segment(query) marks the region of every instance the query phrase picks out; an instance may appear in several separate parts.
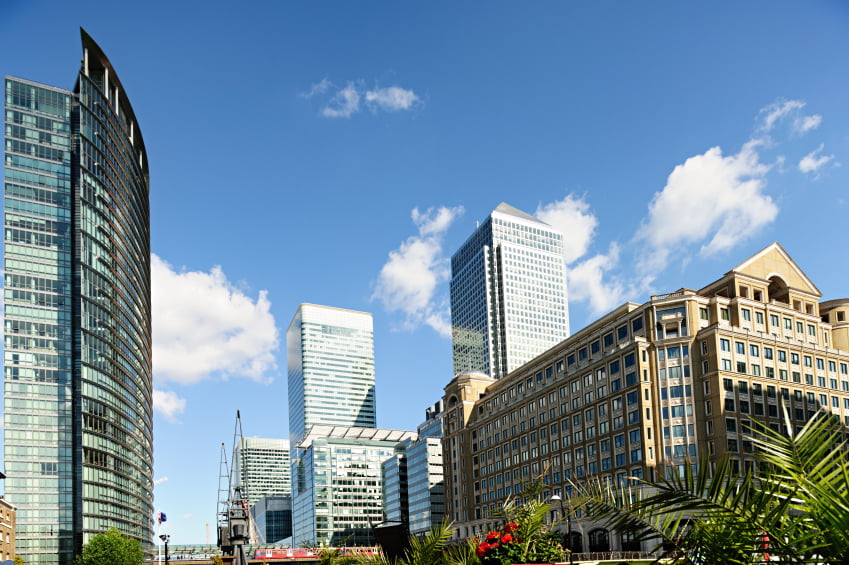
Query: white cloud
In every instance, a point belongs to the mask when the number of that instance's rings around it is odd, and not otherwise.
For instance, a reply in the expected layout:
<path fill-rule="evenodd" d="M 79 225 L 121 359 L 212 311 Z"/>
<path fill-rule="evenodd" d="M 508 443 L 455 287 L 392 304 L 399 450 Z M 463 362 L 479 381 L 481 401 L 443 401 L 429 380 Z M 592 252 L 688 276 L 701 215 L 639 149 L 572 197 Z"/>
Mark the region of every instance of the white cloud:
<path fill-rule="evenodd" d="M 802 109 L 805 105 L 804 102 L 796 100 L 783 101 L 777 101 L 761 109 L 758 116 L 761 120 L 761 124 L 758 129 L 764 132 L 770 132 L 778 121 L 792 113 Z"/>
<path fill-rule="evenodd" d="M 822 121 L 822 116 L 818 114 L 813 114 L 815 115 L 797 117 L 794 121 L 794 130 L 801 134 L 818 128 Z"/>
<path fill-rule="evenodd" d="M 189 520 L 194 519 L 195 515 L 192 513 L 187 513 L 183 515 L 180 517 L 184 520 Z"/>
<path fill-rule="evenodd" d="M 412 236 L 402 243 L 398 249 L 390 252 L 388 260 L 381 269 L 372 298 L 380 300 L 387 311 L 400 311 L 406 315 L 406 325 L 411 328 L 425 323 L 444 336 L 450 336 L 450 324 L 447 320 L 448 308 L 445 300 L 439 300 L 435 297 L 437 286 L 447 280 L 450 275 L 448 260 L 443 254 L 442 239 L 445 232 L 459 215 L 463 213 L 463 207 L 440 207 L 422 212 L 417 208 L 412 211 L 411 216 L 418 229 L 418 235 Z"/>
<path fill-rule="evenodd" d="M 798 134 L 802 134 L 817 129 L 822 122 L 822 116 L 818 114 L 808 115 L 801 115 L 801 111 L 806 105 L 805 101 L 797 100 L 779 100 L 761 109 L 758 115 L 758 119 L 760 123 L 756 130 L 760 133 L 769 133 L 778 123 L 786 118 L 794 117 L 790 125 L 792 131 Z"/>
<path fill-rule="evenodd" d="M 317 83 L 311 85 L 310 89 L 302 93 L 301 92 L 301 97 L 309 99 L 316 95 L 320 94 L 324 94 L 327 90 L 333 86 L 331 82 L 328 78 L 324 78 L 324 79 Z"/>
<path fill-rule="evenodd" d="M 588 302 L 594 314 L 598 315 L 608 311 L 625 301 L 626 287 L 617 280 L 605 282 L 605 276 L 618 266 L 620 251 L 618 246 L 615 242 L 609 246 L 608 254 L 598 254 L 575 265 L 568 272 L 568 285 L 569 299 L 574 300 Z"/>
<path fill-rule="evenodd" d="M 154 486 L 156 486 L 164 483 L 169 481 L 169 478 L 166 476 L 154 480 Z"/>
<path fill-rule="evenodd" d="M 362 111 L 364 105 L 374 113 L 379 111 L 394 112 L 405 110 L 411 110 L 421 99 L 413 90 L 394 86 L 379 88 L 367 89 L 362 86 L 363 80 L 347 82 L 344 88 L 335 91 L 321 111 L 322 116 L 330 118 L 348 118 Z M 305 92 L 301 93 L 302 97 L 307 99 L 328 93 L 335 85 L 326 77 L 321 82 L 314 84 Z"/>
<path fill-rule="evenodd" d="M 348 83 L 345 88 L 338 91 L 322 111 L 322 115 L 333 118 L 342 117 L 347 118 L 359 111 L 360 95 L 353 83 Z"/>
<path fill-rule="evenodd" d="M 395 86 L 367 91 L 365 94 L 366 101 L 382 109 L 389 111 L 408 110 L 419 98 L 412 90 L 408 90 Z"/>
<path fill-rule="evenodd" d="M 264 382 L 270 380 L 268 373 L 276 369 L 275 352 L 278 347 L 278 332 L 266 291 L 260 291 L 255 301 L 230 283 L 220 267 L 214 267 L 210 272 L 192 271 L 177 271 L 156 255 L 152 255 L 152 295 L 153 309 L 154 373 L 158 382 L 172 381 L 187 384 L 195 383 L 216 375 L 224 377 L 241 376 Z"/>
<path fill-rule="evenodd" d="M 703 242 L 700 252 L 705 256 L 731 248 L 777 218 L 778 209 L 772 199 L 764 193 L 766 182 L 764 178 L 770 167 L 760 162 L 756 148 L 760 142 L 748 141 L 736 155 L 723 156 L 720 147 L 711 148 L 703 154 L 692 157 L 676 167 L 668 177 L 666 186 L 656 194 L 649 206 L 649 216 L 637 235 L 637 239 L 649 243 L 647 262 L 643 267 L 647 270 L 656 270 L 664 267 L 671 253 L 690 244 Z"/>
<path fill-rule="evenodd" d="M 174 423 L 180 422 L 177 417 L 184 412 L 186 405 L 186 400 L 180 397 L 172 391 L 167 391 L 154 389 L 153 394 L 153 400 L 154 410 L 162 415 L 168 421 Z"/>
<path fill-rule="evenodd" d="M 598 224 L 598 220 L 590 211 L 589 204 L 581 198 L 569 193 L 563 200 L 539 206 L 534 215 L 541 220 L 558 229 L 564 234 L 564 257 L 566 264 L 570 264 L 586 254 L 595 234 Z"/>
<path fill-rule="evenodd" d="M 824 148 L 824 144 L 822 142 L 818 148 L 803 157 L 800 161 L 798 165 L 799 170 L 804 173 L 818 173 L 822 167 L 834 159 L 835 155 L 820 155 Z"/>

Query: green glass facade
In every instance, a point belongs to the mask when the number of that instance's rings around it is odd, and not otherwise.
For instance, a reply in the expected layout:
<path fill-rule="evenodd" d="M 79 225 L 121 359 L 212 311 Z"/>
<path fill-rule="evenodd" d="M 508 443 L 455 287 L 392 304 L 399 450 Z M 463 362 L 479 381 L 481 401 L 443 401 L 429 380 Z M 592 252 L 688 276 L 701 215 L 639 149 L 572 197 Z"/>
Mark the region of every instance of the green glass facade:
<path fill-rule="evenodd" d="M 91 38 L 82 31 L 83 64 L 73 92 L 8 77 L 4 85 L 5 110 L 4 377 L 5 496 L 17 506 L 17 551 L 28 564 L 69 564 L 90 535 L 114 527 L 152 547 L 152 393 L 150 295 L 149 183 L 145 150 L 135 117 L 111 64 Z"/>

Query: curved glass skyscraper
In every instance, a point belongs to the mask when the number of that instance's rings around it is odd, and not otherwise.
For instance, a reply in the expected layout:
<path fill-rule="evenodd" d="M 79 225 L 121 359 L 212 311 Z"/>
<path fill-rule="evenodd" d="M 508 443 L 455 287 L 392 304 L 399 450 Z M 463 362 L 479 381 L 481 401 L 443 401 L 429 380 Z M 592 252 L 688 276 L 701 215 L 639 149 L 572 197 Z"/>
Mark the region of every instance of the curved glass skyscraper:
<path fill-rule="evenodd" d="M 149 549 L 152 537 L 152 404 L 149 179 L 145 148 L 132 107 L 109 60 L 90 37 L 82 30 L 83 63 L 73 92 L 10 77 L 5 79 L 5 268 L 4 419 L 6 498 L 17 506 L 17 551 L 28 564 L 72 564 L 73 557 L 92 534 L 114 527 L 138 539 Z"/>

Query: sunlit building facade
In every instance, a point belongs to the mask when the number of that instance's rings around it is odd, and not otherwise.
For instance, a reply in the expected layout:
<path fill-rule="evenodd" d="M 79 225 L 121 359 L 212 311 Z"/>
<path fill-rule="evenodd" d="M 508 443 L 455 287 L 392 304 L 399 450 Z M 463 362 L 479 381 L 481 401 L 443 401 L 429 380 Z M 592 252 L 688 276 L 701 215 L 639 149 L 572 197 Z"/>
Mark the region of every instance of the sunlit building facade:
<path fill-rule="evenodd" d="M 501 203 L 479 226 L 475 232 L 452 257 L 450 291 L 454 372 L 478 371 L 499 379 L 569 336 L 568 307 L 562 233 L 548 224 L 505 203 Z"/>
<path fill-rule="evenodd" d="M 5 78 L 4 411 L 5 496 L 17 506 L 17 552 L 29 564 L 70 564 L 89 536 L 113 527 L 151 547 L 153 484 L 149 186 L 147 157 L 138 122 L 119 78 L 103 51 L 82 31 L 82 65 L 72 92 L 12 77 Z"/>
<path fill-rule="evenodd" d="M 289 440 L 282 439 L 251 437 L 245 437 L 241 439 L 238 453 L 243 494 L 247 494 L 247 499 L 249 506 L 253 506 L 258 500 L 264 497 L 279 496 L 286 496 L 291 494 Z"/>
<path fill-rule="evenodd" d="M 631 476 L 652 479 L 671 473 L 681 473 L 705 454 L 710 465 L 726 454 L 737 469 L 758 465 L 748 432 L 757 420 L 777 431 L 788 429 L 782 413 L 786 410 L 796 430 L 821 410 L 849 427 L 849 298 L 823 301 L 821 292 L 777 242 L 737 266 L 716 281 L 699 290 L 684 289 L 653 297 L 644 304 L 626 303 L 497 382 L 485 374 L 470 372 L 457 375 L 445 389 L 444 440 L 447 516 L 455 522 L 455 537 L 467 538 L 497 525 L 493 513 L 507 497 L 520 494 L 523 485 L 539 477 L 547 484 L 544 496 L 561 495 L 568 509 L 573 494 L 571 484 L 594 477 L 624 486 Z M 649 549 L 576 515 L 571 544 L 575 552 Z"/>
<path fill-rule="evenodd" d="M 310 304 L 300 304 L 287 330 L 288 391 L 290 439 L 295 446 L 301 437 L 313 425 L 372 427 L 376 426 L 373 324 L 372 315 L 368 313 Z"/>
<path fill-rule="evenodd" d="M 444 489 L 442 457 L 442 402 L 441 400 L 426 410 L 426 420 L 418 426 L 417 438 L 407 440 L 400 444 L 395 456 L 383 462 L 384 493 L 384 517 L 387 522 L 401 523 L 413 535 L 424 534 L 444 521 Z"/>
<path fill-rule="evenodd" d="M 316 426 L 311 427 L 298 446 L 301 457 L 293 466 L 293 541 L 296 546 L 337 545 L 362 546 L 377 545 L 372 528 L 383 521 L 383 484 L 382 463 L 404 449 L 402 442 L 416 438 L 416 432 L 367 428 L 327 426 Z"/>
<path fill-rule="evenodd" d="M 426 419 L 418 427 L 418 438 L 406 448 L 408 512 L 409 531 L 414 535 L 423 534 L 442 523 L 445 517 L 444 506 L 444 489 L 442 439 L 442 402 L 441 400 L 426 410 Z"/>

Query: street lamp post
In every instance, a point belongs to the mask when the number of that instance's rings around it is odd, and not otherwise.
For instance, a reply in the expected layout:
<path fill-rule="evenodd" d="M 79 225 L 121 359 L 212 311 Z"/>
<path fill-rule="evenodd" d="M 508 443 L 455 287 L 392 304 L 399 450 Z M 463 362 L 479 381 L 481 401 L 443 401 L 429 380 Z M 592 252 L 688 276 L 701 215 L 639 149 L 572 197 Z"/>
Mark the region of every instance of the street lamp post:
<path fill-rule="evenodd" d="M 163 534 L 158 537 L 164 542 L 165 550 L 165 565 L 169 565 L 169 559 L 168 544 L 170 539 L 170 535 L 166 534 Z"/>
<path fill-rule="evenodd" d="M 573 565 L 573 552 L 571 520 L 571 511 L 567 513 L 564 509 L 563 499 L 559 495 L 555 494 L 549 498 L 552 502 L 556 500 L 559 504 L 561 512 L 561 517 L 566 516 L 567 528 L 566 538 L 568 543 L 569 555 L 568 554 L 569 562 L 568 560 L 569 565 Z"/>

